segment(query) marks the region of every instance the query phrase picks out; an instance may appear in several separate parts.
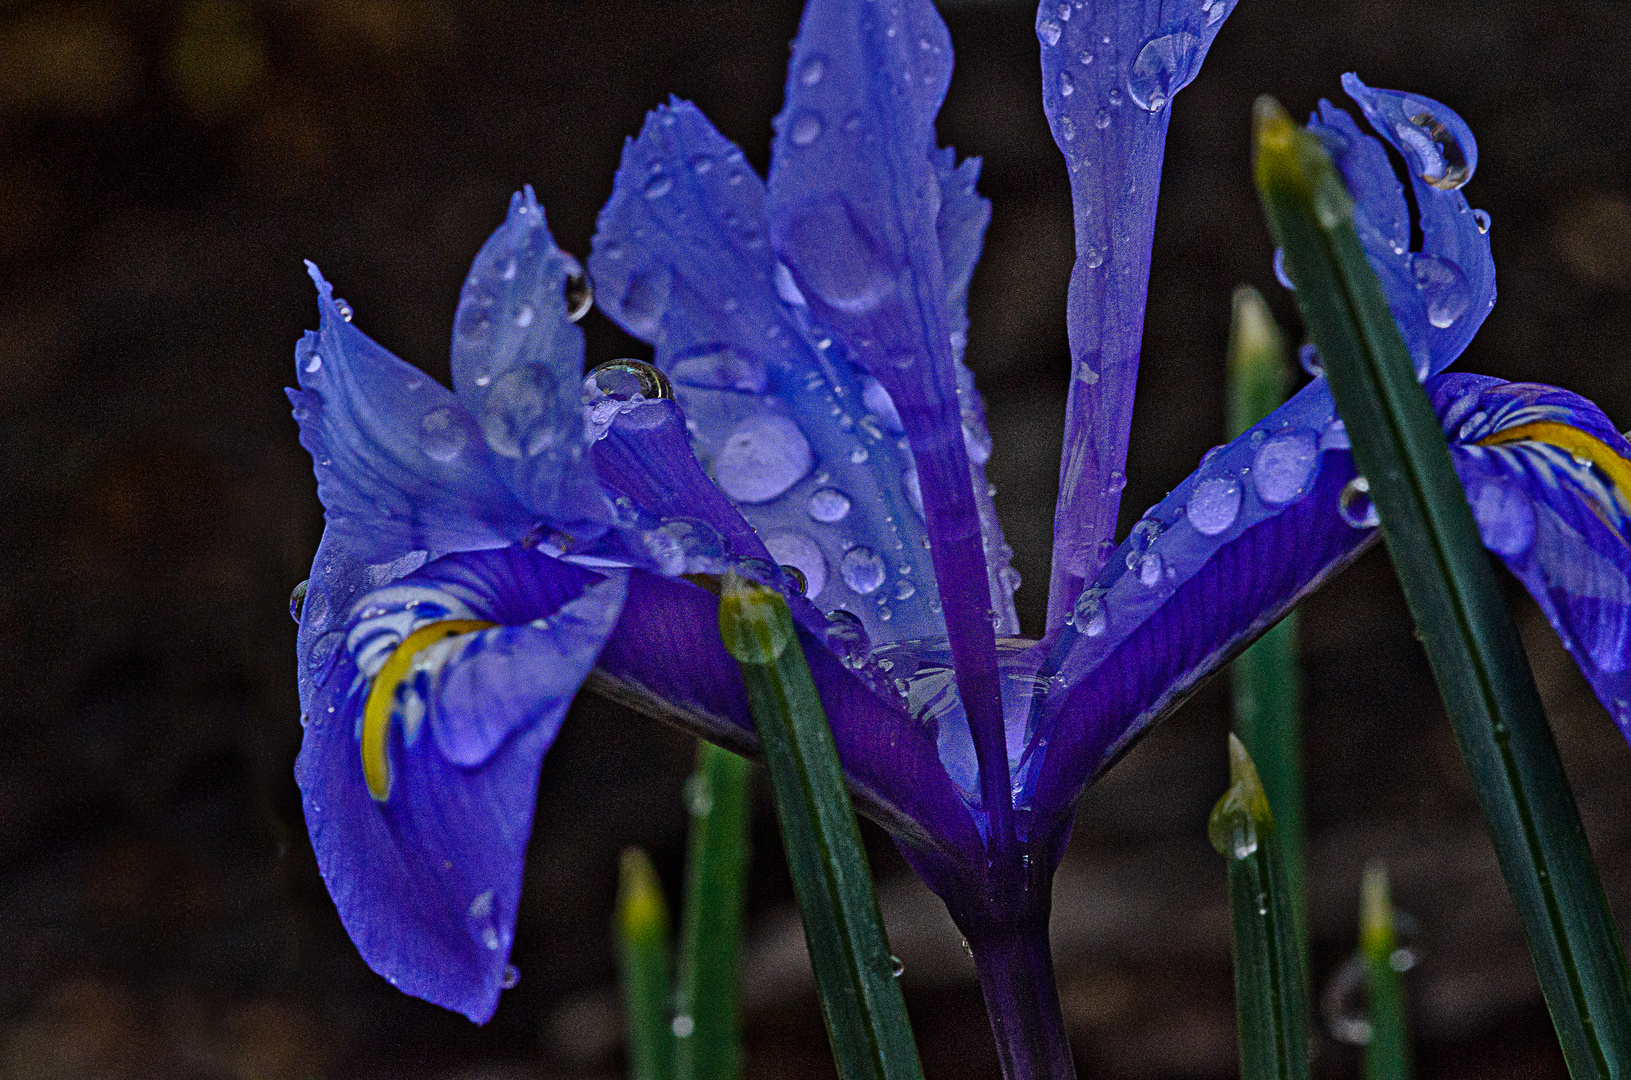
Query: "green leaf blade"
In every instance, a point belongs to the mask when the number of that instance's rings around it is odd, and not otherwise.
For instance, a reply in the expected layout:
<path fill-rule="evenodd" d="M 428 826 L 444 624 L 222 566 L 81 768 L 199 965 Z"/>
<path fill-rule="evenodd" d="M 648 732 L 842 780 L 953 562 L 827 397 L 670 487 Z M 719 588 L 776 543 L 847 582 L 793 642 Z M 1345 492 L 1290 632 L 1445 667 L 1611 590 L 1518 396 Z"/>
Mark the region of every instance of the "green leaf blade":
<path fill-rule="evenodd" d="M 633 847 L 623 852 L 614 926 L 618 949 L 621 985 L 627 1029 L 630 1080 L 671 1080 L 673 1073 L 673 1033 L 669 1014 L 671 933 L 668 908 L 655 871 L 647 854 Z"/>

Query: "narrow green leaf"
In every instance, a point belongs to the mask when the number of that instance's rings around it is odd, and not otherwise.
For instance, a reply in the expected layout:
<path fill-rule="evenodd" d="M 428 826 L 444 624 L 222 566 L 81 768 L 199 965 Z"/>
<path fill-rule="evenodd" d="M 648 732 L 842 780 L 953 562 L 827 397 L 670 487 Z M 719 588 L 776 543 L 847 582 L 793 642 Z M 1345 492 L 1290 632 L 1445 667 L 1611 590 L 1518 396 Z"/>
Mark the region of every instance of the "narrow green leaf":
<path fill-rule="evenodd" d="M 832 736 L 783 597 L 728 572 L 722 583 L 719 616 L 722 641 L 740 666 L 764 752 L 833 1054 L 841 1080 L 922 1080 L 921 1067 L 884 930 L 850 798 L 845 787 Z"/>
<path fill-rule="evenodd" d="M 1404 989 L 1400 972 L 1395 962 L 1400 953 L 1394 929 L 1394 915 L 1385 865 L 1379 859 L 1366 866 L 1362 887 L 1360 913 L 1361 933 L 1360 944 L 1366 991 L 1367 1014 L 1370 1036 L 1364 1055 L 1365 1080 L 1410 1080 L 1412 1073 Z"/>
<path fill-rule="evenodd" d="M 623 851 L 614 925 L 620 963 L 620 974 L 627 1027 L 627 1043 L 630 1080 L 669 1080 L 673 1075 L 673 1039 L 669 1013 L 670 987 L 670 916 L 658 879 L 647 854 L 635 847 Z"/>
<path fill-rule="evenodd" d="M 1228 861 L 1228 883 L 1231 907 L 1238 1033 L 1242 1080 L 1304 1080 L 1308 1077 L 1306 989 L 1274 819 L 1260 779 L 1244 744 L 1232 732 L 1229 737 L 1231 786 L 1212 811 L 1208 831 L 1212 844 Z"/>
<path fill-rule="evenodd" d="M 1302 764 L 1301 689 L 1297 613 L 1291 612 L 1239 656 L 1230 667 L 1235 729 L 1258 767 L 1277 826 L 1295 930 L 1306 983 L 1308 946 L 1305 870 L 1304 790 Z M 1237 437 L 1284 402 L 1292 382 L 1284 337 L 1260 294 L 1248 285 L 1235 290 L 1228 354 L 1229 437 Z"/>
<path fill-rule="evenodd" d="M 1618 1077 L 1631 1068 L 1631 996 L 1625 958 L 1530 671 L 1435 418 L 1352 225 L 1352 201 L 1318 139 L 1297 126 L 1271 98 L 1256 105 L 1255 178 L 1274 235 L 1352 442 L 1353 452 L 1380 515 L 1381 528 L 1474 784 L 1572 1077 Z"/>
<path fill-rule="evenodd" d="M 703 741 L 699 746 L 697 769 L 685 787 L 691 822 L 675 1011 L 675 1080 L 734 1080 L 740 1073 L 738 997 L 739 957 L 748 841 L 750 774 L 747 760 Z"/>

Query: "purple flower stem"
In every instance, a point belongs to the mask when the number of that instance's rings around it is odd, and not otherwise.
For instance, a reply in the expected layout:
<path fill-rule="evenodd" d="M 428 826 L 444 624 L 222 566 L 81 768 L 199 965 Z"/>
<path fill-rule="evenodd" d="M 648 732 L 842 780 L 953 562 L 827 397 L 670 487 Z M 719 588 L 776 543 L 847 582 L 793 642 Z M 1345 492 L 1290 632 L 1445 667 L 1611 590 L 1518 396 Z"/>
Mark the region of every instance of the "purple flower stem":
<path fill-rule="evenodd" d="M 1009 926 L 992 926 L 987 933 L 969 938 L 1005 1080 L 1074 1080 L 1076 1075 L 1057 990 L 1047 932 L 1047 911 L 1037 916 Z"/>

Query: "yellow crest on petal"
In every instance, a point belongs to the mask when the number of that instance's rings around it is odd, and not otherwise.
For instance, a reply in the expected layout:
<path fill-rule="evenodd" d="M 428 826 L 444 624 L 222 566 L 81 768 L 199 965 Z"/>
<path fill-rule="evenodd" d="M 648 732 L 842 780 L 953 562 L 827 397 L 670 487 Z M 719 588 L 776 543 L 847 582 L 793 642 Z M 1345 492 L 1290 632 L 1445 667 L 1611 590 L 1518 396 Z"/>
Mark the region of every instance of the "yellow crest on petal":
<path fill-rule="evenodd" d="M 399 688 L 412 673 L 416 656 L 429 646 L 448 638 L 489 628 L 497 624 L 479 620 L 443 620 L 421 627 L 413 632 L 396 647 L 375 676 L 365 705 L 360 744 L 364 776 L 370 795 L 378 802 L 388 801 L 391 787 L 391 773 L 387 747 L 390 722 L 396 711 L 396 700 Z"/>

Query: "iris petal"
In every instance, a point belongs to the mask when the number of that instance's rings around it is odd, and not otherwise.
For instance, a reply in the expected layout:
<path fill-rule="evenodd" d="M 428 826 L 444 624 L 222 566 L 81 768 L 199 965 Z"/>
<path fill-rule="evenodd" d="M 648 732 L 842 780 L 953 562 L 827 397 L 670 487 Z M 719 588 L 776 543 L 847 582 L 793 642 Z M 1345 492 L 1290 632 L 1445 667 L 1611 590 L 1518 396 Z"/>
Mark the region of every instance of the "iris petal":
<path fill-rule="evenodd" d="M 1452 375 L 1435 388 L 1434 403 L 1455 435 L 1454 459 L 1486 544 L 1526 586 L 1619 726 L 1631 738 L 1631 446 L 1593 403 L 1569 392 L 1545 386 Z"/>
<path fill-rule="evenodd" d="M 1066 158 L 1075 209 L 1076 258 L 1066 304 L 1072 366 L 1054 531 L 1048 627 L 1058 629 L 1084 582 L 1096 575 L 1110 551 L 1122 487 L 1150 268 L 1150 257 L 1163 152 L 1172 96 L 1194 78 L 1235 0 L 1133 0 L 1095 0 L 1085 6 L 1042 0 L 1036 22 L 1043 68 L 1043 102 L 1056 142 Z"/>
<path fill-rule="evenodd" d="M 330 285 L 311 263 L 306 264 L 319 292 L 320 330 L 306 334 L 295 350 L 299 389 L 289 391 L 303 444 L 312 455 L 328 532 L 345 545 L 351 558 L 367 564 L 389 563 L 416 551 L 435 557 L 448 552 L 502 546 L 528 533 L 534 520 L 505 487 L 472 418 L 452 394 L 422 372 L 389 353 L 341 315 Z"/>
<path fill-rule="evenodd" d="M 575 689 L 591 668 L 621 608 L 626 583 L 622 574 L 608 578 L 519 547 L 450 555 L 360 598 L 330 635 L 337 645 L 314 684 L 297 774 L 315 852 L 344 924 L 368 964 L 399 988 L 482 1022 L 491 1016 L 504 982 L 540 765 Z M 448 639 L 444 654 L 420 658 L 401 691 L 387 746 L 393 777 L 389 800 L 376 802 L 366 788 L 356 731 L 371 678 L 397 644 L 418 628 L 450 617 L 500 623 L 498 628 Z"/>
<path fill-rule="evenodd" d="M 1459 189 L 1476 168 L 1476 146 L 1464 121 L 1446 106 L 1422 96 L 1367 87 L 1351 73 L 1342 82 L 1377 132 L 1404 157 L 1410 169 L 1422 236 L 1420 250 L 1410 250 L 1410 223 L 1402 189 L 1378 140 L 1363 134 L 1347 113 L 1323 100 L 1309 127 L 1321 136 L 1357 202 L 1356 225 L 1369 261 L 1381 280 L 1391 310 L 1421 374 L 1439 373 L 1463 352 L 1493 306 L 1496 297 L 1494 265 L 1487 234 L 1488 218 L 1479 219 Z"/>
<path fill-rule="evenodd" d="M 512 198 L 507 220 L 492 234 L 472 264 L 455 317 L 451 353 L 454 387 L 478 425 L 505 481 L 529 510 L 560 530 L 579 537 L 599 535 L 611 516 L 586 457 L 587 443 L 580 406 L 585 336 L 568 318 L 565 289 L 568 278 L 580 272 L 577 262 L 556 247 L 530 186 Z"/>

